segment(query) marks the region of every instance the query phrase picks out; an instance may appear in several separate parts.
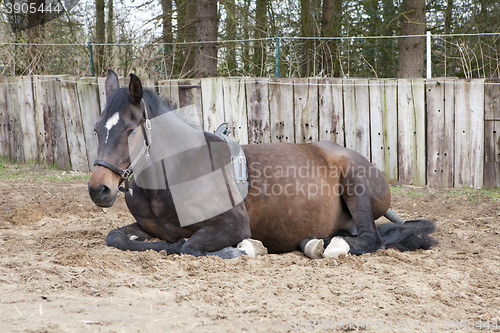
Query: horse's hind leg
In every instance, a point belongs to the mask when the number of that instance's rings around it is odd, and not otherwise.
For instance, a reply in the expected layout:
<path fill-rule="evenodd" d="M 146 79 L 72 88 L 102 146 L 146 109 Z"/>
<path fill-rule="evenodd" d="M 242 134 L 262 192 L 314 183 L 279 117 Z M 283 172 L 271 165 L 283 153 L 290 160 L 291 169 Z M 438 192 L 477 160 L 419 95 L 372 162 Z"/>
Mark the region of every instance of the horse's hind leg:
<path fill-rule="evenodd" d="M 374 221 L 370 198 L 367 193 L 358 195 L 351 189 L 347 188 L 344 192 L 343 197 L 355 226 L 356 236 L 353 235 L 353 230 L 346 231 L 342 230 L 331 236 L 323 239 L 305 239 L 301 242 L 300 247 L 306 256 L 310 258 L 335 257 L 343 253 L 361 254 L 375 252 L 380 249 L 386 248 L 378 232 Z M 322 245 L 325 250 L 321 253 Z"/>
<path fill-rule="evenodd" d="M 106 242 L 108 246 L 117 248 L 121 250 L 140 251 L 153 250 L 158 252 L 164 250 L 169 254 L 179 254 L 182 246 L 186 241 L 183 237 L 176 244 L 171 244 L 164 241 L 146 242 L 146 240 L 150 240 L 154 238 L 143 230 L 137 222 L 129 225 L 113 230 L 108 233 Z"/>
<path fill-rule="evenodd" d="M 325 242 L 326 248 L 324 254 L 325 257 L 332 256 L 336 256 L 346 250 L 348 253 L 359 254 L 375 252 L 380 249 L 384 249 L 384 244 L 378 232 L 374 221 L 372 208 L 370 198 L 367 193 L 359 195 L 355 194 L 349 195 L 353 192 L 348 191 L 342 195 L 344 200 L 356 226 L 357 235 L 354 237 L 336 236 L 331 238 L 330 242 Z"/>
<path fill-rule="evenodd" d="M 306 256 L 312 259 L 319 259 L 325 257 L 325 251 L 331 243 L 333 238 L 350 237 L 355 237 L 349 231 L 339 230 L 332 236 L 321 239 L 313 238 L 309 237 L 301 241 L 299 247 Z M 330 248 L 326 255 L 328 257 L 337 257 L 341 254 L 345 254 L 349 252 L 349 246 L 343 239 L 342 241 L 334 243 Z M 336 249 L 337 250 L 333 250 L 334 244 Z"/>

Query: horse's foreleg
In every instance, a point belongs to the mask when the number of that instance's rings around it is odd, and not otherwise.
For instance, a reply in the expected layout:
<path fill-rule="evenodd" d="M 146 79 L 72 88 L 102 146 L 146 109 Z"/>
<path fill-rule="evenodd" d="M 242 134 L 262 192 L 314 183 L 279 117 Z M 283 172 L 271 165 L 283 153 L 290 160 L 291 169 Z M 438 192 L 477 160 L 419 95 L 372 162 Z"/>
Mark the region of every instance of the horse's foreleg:
<path fill-rule="evenodd" d="M 181 247 L 180 252 L 183 254 L 189 254 L 197 257 L 211 255 L 220 257 L 224 259 L 230 259 L 244 255 L 248 255 L 252 257 L 267 254 L 267 250 L 260 241 L 249 239 L 250 232 L 245 232 L 238 228 L 236 222 L 231 222 L 226 224 L 220 220 L 215 223 L 208 225 L 194 233 L 185 244 Z M 234 247 L 237 243 L 238 245 Z"/>
<path fill-rule="evenodd" d="M 211 252 L 198 249 L 191 244 L 186 243 L 181 249 L 181 253 L 186 254 L 190 254 L 197 257 L 201 256 L 205 256 L 209 255 L 221 257 L 223 259 L 230 259 L 238 257 L 243 255 L 247 255 L 253 258 L 259 255 L 263 255 L 267 254 L 267 250 L 260 241 L 252 239 L 245 239 L 239 243 L 236 247 L 229 246 L 224 248 L 220 250 Z"/>
<path fill-rule="evenodd" d="M 108 233 L 106 242 L 108 246 L 117 248 L 121 250 L 140 251 L 153 250 L 158 252 L 164 250 L 169 254 L 179 254 L 182 246 L 186 241 L 183 237 L 176 244 L 171 244 L 164 241 L 145 242 L 154 238 L 143 230 L 137 222 L 129 225 L 113 230 Z"/>

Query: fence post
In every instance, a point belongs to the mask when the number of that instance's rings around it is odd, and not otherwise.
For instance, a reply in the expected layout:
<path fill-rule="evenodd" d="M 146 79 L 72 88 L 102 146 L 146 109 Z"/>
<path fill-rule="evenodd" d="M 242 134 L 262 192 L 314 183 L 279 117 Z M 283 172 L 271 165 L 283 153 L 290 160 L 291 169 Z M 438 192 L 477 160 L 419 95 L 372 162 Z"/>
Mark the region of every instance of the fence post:
<path fill-rule="evenodd" d="M 280 55 L 280 36 L 278 33 L 276 36 L 276 59 L 275 70 L 275 74 L 276 78 L 279 78 L 280 76 L 280 59 L 279 61 Z"/>
<path fill-rule="evenodd" d="M 94 63 L 93 59 L 92 42 L 90 41 L 88 41 L 88 48 L 89 52 L 90 64 L 91 76 L 93 77 L 95 76 Z"/>
<path fill-rule="evenodd" d="M 427 31 L 427 37 L 426 35 L 427 40 L 427 44 L 426 48 L 427 54 L 427 69 L 426 71 L 427 79 L 431 79 L 432 78 L 431 67 L 431 31 Z"/>

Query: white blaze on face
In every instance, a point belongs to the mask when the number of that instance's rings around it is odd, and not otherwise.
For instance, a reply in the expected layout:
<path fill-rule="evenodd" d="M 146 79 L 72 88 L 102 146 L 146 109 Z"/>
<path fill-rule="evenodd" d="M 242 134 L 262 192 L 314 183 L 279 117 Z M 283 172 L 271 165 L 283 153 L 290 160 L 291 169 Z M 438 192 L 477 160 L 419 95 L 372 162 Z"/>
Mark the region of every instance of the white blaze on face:
<path fill-rule="evenodd" d="M 118 123 L 119 119 L 119 113 L 117 112 L 114 114 L 108 119 L 105 125 L 106 130 L 107 128 L 107 133 L 105 143 L 107 143 L 109 135 L 109 133 L 112 127 Z"/>

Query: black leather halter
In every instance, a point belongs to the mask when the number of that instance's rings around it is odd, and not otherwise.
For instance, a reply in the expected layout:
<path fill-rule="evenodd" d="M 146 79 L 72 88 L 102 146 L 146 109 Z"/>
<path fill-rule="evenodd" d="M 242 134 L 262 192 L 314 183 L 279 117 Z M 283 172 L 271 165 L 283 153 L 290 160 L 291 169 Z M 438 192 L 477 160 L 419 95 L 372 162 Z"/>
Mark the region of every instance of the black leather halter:
<path fill-rule="evenodd" d="M 136 157 L 131 163 L 128 168 L 124 170 L 109 162 L 101 159 L 96 159 L 93 164 L 95 166 L 97 165 L 105 167 L 109 169 L 122 177 L 119 185 L 123 182 L 125 182 L 125 186 L 120 186 L 119 187 L 119 190 L 125 193 L 129 191 L 129 182 L 133 175 L 133 168 L 139 160 L 143 154 L 147 152 L 146 159 L 149 155 L 150 137 L 151 136 L 147 134 L 151 132 L 151 122 L 148 116 L 147 108 L 144 102 L 145 109 L 144 114 L 145 121 L 141 124 L 144 137 L 144 146 Z"/>
<path fill-rule="evenodd" d="M 130 164 L 128 168 L 124 170 L 111 163 L 101 159 L 96 159 L 93 164 L 95 166 L 97 165 L 105 167 L 116 173 L 122 177 L 120 184 L 125 181 L 125 186 L 119 186 L 119 190 L 123 192 L 127 192 L 129 189 L 129 182 L 131 178 L 133 175 L 132 164 Z"/>

